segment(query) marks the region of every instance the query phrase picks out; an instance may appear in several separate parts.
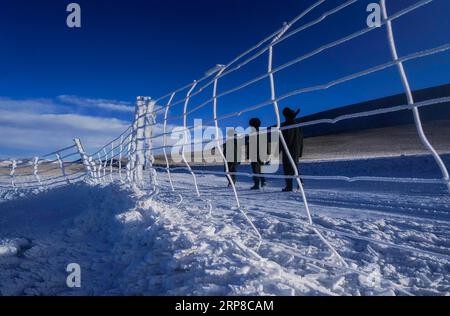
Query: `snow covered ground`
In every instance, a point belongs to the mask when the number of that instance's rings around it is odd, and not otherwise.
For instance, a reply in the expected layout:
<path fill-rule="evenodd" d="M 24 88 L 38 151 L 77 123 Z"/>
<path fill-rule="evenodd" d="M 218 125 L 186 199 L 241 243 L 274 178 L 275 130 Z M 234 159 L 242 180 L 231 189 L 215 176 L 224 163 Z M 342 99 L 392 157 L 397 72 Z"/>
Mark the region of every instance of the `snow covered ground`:
<path fill-rule="evenodd" d="M 166 173 L 158 172 L 159 193 L 151 195 L 135 192 L 120 182 L 95 186 L 83 183 L 42 191 L 0 192 L 0 295 L 79 295 L 83 294 L 112 295 L 407 295 L 450 295 L 450 196 L 442 184 L 400 184 L 306 180 L 306 191 L 316 227 L 337 250 L 350 267 L 344 267 L 307 223 L 305 210 L 299 193 L 281 193 L 282 181 L 270 179 L 266 188 L 260 192 L 249 191 L 251 179 L 238 177 L 239 197 L 246 213 L 262 235 L 263 242 L 259 248 L 257 235 L 234 204 L 234 196 L 223 177 L 211 175 L 198 175 L 201 197 L 195 197 L 192 176 L 184 172 L 173 174 L 176 192 L 170 191 Z M 313 175 L 377 176 L 439 178 L 439 172 L 430 157 L 414 156 L 350 161 L 314 162 L 302 165 L 302 174 Z M 82 288 L 72 289 L 66 286 L 66 266 L 70 263 L 80 263 L 82 275 Z M 238 171 L 248 171 L 247 165 Z M 450 157 L 445 156 L 448 166 Z"/>

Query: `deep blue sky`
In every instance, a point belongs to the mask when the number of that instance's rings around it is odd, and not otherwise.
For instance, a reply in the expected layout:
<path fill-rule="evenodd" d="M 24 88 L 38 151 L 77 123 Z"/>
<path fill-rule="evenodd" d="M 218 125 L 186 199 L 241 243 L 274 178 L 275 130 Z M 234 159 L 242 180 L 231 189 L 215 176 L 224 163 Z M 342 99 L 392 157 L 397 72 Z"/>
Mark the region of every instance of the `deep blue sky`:
<path fill-rule="evenodd" d="M 219 63 L 224 64 L 281 26 L 282 22 L 290 20 L 315 0 L 138 0 L 77 0 L 82 9 L 82 29 L 69 29 L 65 23 L 67 14 L 64 8 L 72 1 L 56 0 L 37 1 L 21 0 L 3 0 L 0 5 L 0 97 L 14 100 L 29 99 L 53 99 L 64 94 L 83 98 L 125 101 L 131 104 L 137 95 L 160 96 L 203 75 L 204 71 Z M 326 82 L 391 60 L 383 27 L 370 34 L 322 54 L 276 75 L 278 94 L 298 88 Z M 393 23 L 400 56 L 450 42 L 450 0 L 435 0 L 434 2 Z M 396 93 L 402 91 L 396 71 L 389 70 L 324 92 L 307 94 L 285 101 L 282 105 L 301 106 L 304 114 L 314 113 L 330 108 Z M 307 31 L 295 36 L 275 48 L 274 65 L 279 65 L 293 58 L 365 27 L 367 0 L 360 0 L 342 12 Z M 405 64 L 413 88 L 421 88 L 450 82 L 449 52 Z M 243 92 L 219 100 L 220 113 L 226 113 L 269 99 L 268 82 L 265 80 Z M 266 71 L 266 54 L 241 72 L 219 83 L 219 90 L 231 87 Z M 223 124 L 230 125 L 243 124 L 251 116 L 260 115 L 266 125 L 273 124 L 273 109 L 269 108 Z M 297 25 L 310 21 L 345 0 L 328 0 Z M 109 116 L 128 121 L 133 113 L 107 113 L 94 109 L 90 110 L 83 109 L 82 115 Z M 387 0 L 388 8 L 391 14 L 419 0 Z M 193 117 L 210 118 L 212 107 L 207 107 Z M 204 98 L 192 99 L 192 107 L 211 95 L 209 89 Z M 81 113 L 75 106 L 74 112 Z"/>

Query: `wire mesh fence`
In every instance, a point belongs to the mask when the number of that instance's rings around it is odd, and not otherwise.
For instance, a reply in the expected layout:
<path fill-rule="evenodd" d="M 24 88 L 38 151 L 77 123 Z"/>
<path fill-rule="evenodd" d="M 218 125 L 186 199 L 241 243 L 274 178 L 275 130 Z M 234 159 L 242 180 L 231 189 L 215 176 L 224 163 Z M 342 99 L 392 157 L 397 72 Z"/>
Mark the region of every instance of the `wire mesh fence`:
<path fill-rule="evenodd" d="M 198 183 L 197 175 L 213 175 L 227 178 L 235 201 L 236 209 L 245 219 L 258 240 L 255 249 L 265 240 L 242 203 L 233 176 L 260 177 L 260 173 L 229 170 L 229 161 L 223 149 L 229 136 L 224 136 L 223 128 L 233 120 L 257 113 L 273 116 L 273 125 L 263 131 L 252 131 L 236 136 L 246 141 L 253 135 L 271 134 L 272 142 L 276 140 L 285 159 L 291 166 L 293 174 L 285 175 L 265 173 L 264 177 L 271 179 L 293 179 L 297 184 L 306 218 L 302 224 L 318 237 L 334 257 L 335 261 L 322 263 L 357 273 L 365 273 L 351 267 L 329 240 L 331 238 L 345 237 L 376 243 L 417 254 L 449 260 L 450 255 L 424 250 L 323 227 L 315 222 L 303 184 L 302 179 L 353 182 L 359 181 L 443 185 L 450 191 L 449 173 L 440 155 L 430 142 L 422 126 L 420 110 L 450 102 L 450 96 L 432 98 L 421 101 L 415 101 L 405 69 L 405 63 L 450 51 L 450 43 L 399 56 L 396 45 L 393 22 L 398 20 L 430 4 L 434 0 L 421 0 L 397 12 L 389 14 L 384 0 L 380 2 L 382 21 L 378 27 L 366 27 L 296 56 L 280 64 L 275 64 L 274 60 L 283 43 L 290 41 L 295 42 L 297 37 L 351 7 L 357 0 L 345 1 L 306 23 L 302 23 L 305 18 L 324 4 L 326 0 L 319 0 L 278 30 L 226 64 L 220 65 L 209 71 L 201 78 L 158 98 L 138 97 L 134 119 L 131 125 L 119 136 L 93 153 L 86 153 L 80 140 L 75 140 L 75 144 L 44 156 L 13 162 L 0 168 L 1 188 L 23 188 L 50 187 L 84 181 L 99 184 L 120 181 L 157 196 L 159 191 L 167 189 L 180 196 L 179 205 L 184 200 L 177 188 L 178 171 L 187 172 L 192 178 L 192 194 L 205 203 L 211 215 L 213 207 L 211 198 L 204 197 Z M 393 115 L 402 111 L 409 111 L 419 138 L 424 147 L 433 158 L 441 173 L 441 178 L 358 176 L 301 174 L 284 136 L 285 131 L 317 125 L 331 125 L 360 118 L 370 118 L 385 114 Z M 388 70 L 397 70 L 407 100 L 406 104 L 342 115 L 336 117 L 289 124 L 282 124 L 280 107 L 287 102 L 297 102 L 299 96 L 323 91 Z M 389 47 L 391 59 L 379 64 L 317 84 L 306 86 L 287 86 L 276 78 L 286 71 L 319 55 L 324 55 L 345 44 L 356 40 L 380 29 L 386 32 L 384 40 Z M 216 165 L 223 165 L 224 171 L 210 170 L 201 167 L 207 165 L 204 155 L 199 163 L 192 162 L 192 156 L 199 152 L 205 154 L 204 144 L 209 144 L 210 151 L 217 158 Z M 235 100 L 246 94 L 253 94 L 257 90 L 260 101 L 248 104 L 244 98 L 238 110 L 227 111 L 228 98 L 236 94 Z M 211 128 L 210 139 L 191 137 L 198 125 L 194 119 L 203 119 L 203 125 Z M 157 179 L 166 174 L 169 186 L 161 186 Z M 240 78 L 248 78 L 241 83 L 232 77 L 241 74 Z M 176 163 L 172 156 L 174 151 L 181 157 Z M 175 128 L 179 139 L 175 144 L 173 136 Z"/>

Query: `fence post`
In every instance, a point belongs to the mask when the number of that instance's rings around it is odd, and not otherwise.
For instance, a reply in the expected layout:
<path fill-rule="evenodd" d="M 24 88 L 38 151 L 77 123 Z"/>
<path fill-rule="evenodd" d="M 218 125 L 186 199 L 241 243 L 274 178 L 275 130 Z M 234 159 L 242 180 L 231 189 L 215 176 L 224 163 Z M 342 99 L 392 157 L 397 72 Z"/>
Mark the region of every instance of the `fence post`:
<path fill-rule="evenodd" d="M 106 183 L 106 175 L 108 160 L 108 153 L 106 149 L 107 148 L 103 148 L 104 158 L 105 159 L 102 169 L 103 167 L 103 179 Z"/>
<path fill-rule="evenodd" d="M 33 174 L 35 177 L 39 184 L 40 186 L 41 184 L 41 180 L 39 175 L 38 174 L 39 157 L 35 157 L 33 163 Z"/>
<path fill-rule="evenodd" d="M 123 134 L 120 138 L 119 156 L 118 163 L 118 172 L 120 181 L 122 181 L 122 163 L 123 145 Z"/>
<path fill-rule="evenodd" d="M 59 163 L 62 174 L 68 184 L 70 184 L 70 182 L 67 176 L 65 171 L 64 162 L 63 162 L 59 153 L 57 153 L 56 156 Z"/>
<path fill-rule="evenodd" d="M 99 176 L 97 171 L 98 169 L 95 160 L 91 157 L 93 156 L 89 156 L 88 158 L 88 162 L 91 167 L 92 173 L 94 177 L 95 181 L 95 183 L 99 183 Z"/>
<path fill-rule="evenodd" d="M 110 168 L 110 180 L 112 183 L 113 179 L 113 170 L 114 154 L 114 148 L 115 150 L 114 144 L 114 140 L 111 144 L 111 151 Z"/>
<path fill-rule="evenodd" d="M 86 170 L 86 174 L 90 176 L 92 178 L 90 179 L 95 179 L 95 177 L 93 173 L 93 170 L 89 161 L 89 158 L 84 149 L 81 143 L 80 139 L 76 138 L 75 137 L 74 141 L 76 145 L 81 158 Z"/>
<path fill-rule="evenodd" d="M 136 162 L 136 157 L 137 149 L 136 151 L 137 133 L 137 128 L 139 116 L 139 102 L 140 104 L 139 98 L 141 97 L 137 97 L 137 102 L 135 108 L 135 116 L 134 120 L 132 124 L 132 131 L 130 136 L 130 140 L 128 152 L 128 160 L 127 167 L 129 179 L 130 182 L 134 182 L 134 177 Z"/>
<path fill-rule="evenodd" d="M 145 161 L 144 145 L 145 119 L 145 114 L 146 109 L 145 104 L 145 97 L 138 96 L 137 99 L 136 108 L 135 145 L 135 149 L 133 154 L 134 158 L 134 165 L 132 171 L 133 175 L 132 176 L 134 182 L 138 184 L 138 186 L 142 183 L 143 177 L 143 173 Z"/>
<path fill-rule="evenodd" d="M 157 184 L 157 176 L 156 171 L 153 166 L 155 160 L 153 154 L 153 142 L 152 138 L 153 132 L 153 127 L 156 123 L 156 116 L 154 111 L 155 109 L 156 102 L 152 101 L 150 98 L 146 98 L 146 120 L 144 133 L 145 143 L 145 170 L 149 171 L 151 184 L 152 184 L 154 188 Z"/>
<path fill-rule="evenodd" d="M 131 159 L 132 161 L 132 147 L 133 133 L 131 133 L 128 138 L 127 153 L 126 175 L 126 177 L 129 183 L 130 182 L 132 181 L 131 169 L 132 165 Z"/>
<path fill-rule="evenodd" d="M 14 180 L 15 176 L 15 172 L 17 165 L 17 164 L 16 160 L 13 160 L 12 163 L 10 175 L 11 179 L 11 183 L 14 188 L 15 186 L 15 182 Z"/>
<path fill-rule="evenodd" d="M 100 153 L 97 153 L 97 157 L 98 159 L 96 164 L 98 165 L 97 172 L 97 176 L 99 180 L 99 182 L 104 182 L 104 179 L 102 175 L 103 163 Z"/>

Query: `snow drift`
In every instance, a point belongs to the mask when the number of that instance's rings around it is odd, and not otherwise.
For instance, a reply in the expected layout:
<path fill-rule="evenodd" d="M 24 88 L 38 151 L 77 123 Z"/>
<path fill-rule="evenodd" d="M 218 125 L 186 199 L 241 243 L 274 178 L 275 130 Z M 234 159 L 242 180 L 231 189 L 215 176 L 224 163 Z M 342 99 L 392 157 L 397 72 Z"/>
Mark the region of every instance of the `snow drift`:
<path fill-rule="evenodd" d="M 257 237 L 240 212 L 234 207 L 232 192 L 226 189 L 226 181 L 222 176 L 198 175 L 202 198 L 196 198 L 189 173 L 174 174 L 176 192 L 170 192 L 166 173 L 158 173 L 159 192 L 153 195 L 139 194 L 120 183 L 95 186 L 83 183 L 42 191 L 24 191 L 4 192 L 0 205 L 0 294 L 5 295 L 410 295 L 448 295 L 450 291 L 450 242 L 449 229 L 450 199 L 444 189 L 435 191 L 436 186 L 420 185 L 415 187 L 391 184 L 387 187 L 356 183 L 306 181 L 306 190 L 317 226 L 348 264 L 348 268 L 342 267 L 307 224 L 302 202 L 298 193 L 280 193 L 280 181 L 270 181 L 264 192 L 249 192 L 250 180 L 239 178 L 238 187 L 244 210 L 261 233 L 264 243 L 256 250 Z M 82 287 L 74 290 L 66 286 L 66 266 L 77 262 L 81 268 Z M 320 162 L 318 170 L 312 165 L 306 166 L 310 172 L 328 173 L 336 167 L 350 175 L 358 174 L 358 163 L 351 164 L 351 169 L 342 168 L 345 162 L 334 162 L 329 165 Z M 362 171 L 375 170 L 382 172 L 391 165 L 391 175 L 400 172 L 396 161 L 384 158 L 380 167 L 366 168 L 377 161 L 359 162 Z M 435 169 L 424 173 L 420 176 L 434 177 Z M 212 202 L 213 208 L 209 213 L 208 202 Z"/>

